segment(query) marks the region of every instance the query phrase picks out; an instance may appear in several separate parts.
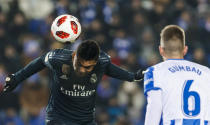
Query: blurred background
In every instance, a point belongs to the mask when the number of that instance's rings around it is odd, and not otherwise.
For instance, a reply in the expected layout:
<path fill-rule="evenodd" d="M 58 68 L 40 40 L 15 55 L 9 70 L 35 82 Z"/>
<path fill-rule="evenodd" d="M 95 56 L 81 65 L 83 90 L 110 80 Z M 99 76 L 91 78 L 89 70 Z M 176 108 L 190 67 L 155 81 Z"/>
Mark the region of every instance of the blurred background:
<path fill-rule="evenodd" d="M 189 51 L 185 58 L 187 59 L 209 67 L 210 65 L 210 0 L 0 0 L 0 89 L 3 88 L 4 81 L 7 74 L 14 73 L 34 59 L 52 49 L 65 47 L 66 48 L 75 49 L 80 42 L 85 39 L 95 39 L 100 45 L 102 50 L 106 51 L 112 58 L 112 62 L 130 71 L 136 71 L 140 68 L 145 68 L 162 61 L 158 51 L 159 40 L 160 38 L 159 33 L 164 26 L 170 24 L 176 24 L 182 27 L 186 33 L 186 43 L 189 47 Z M 97 98 L 96 119 L 99 125 L 143 125 L 144 121 L 145 107 L 146 101 L 143 94 L 143 87 L 142 83 L 132 83 L 125 82 L 105 76 L 101 82 L 97 89 Z M 0 125 L 44 125 L 45 112 L 45 108 L 48 101 L 49 92 L 48 87 L 50 83 L 49 73 L 47 69 L 32 76 L 25 81 L 12 93 L 0 96 Z M 51 23 L 57 16 L 63 14 L 71 14 L 79 18 L 82 26 L 82 35 L 74 44 L 65 46 L 55 41 L 50 34 Z"/>

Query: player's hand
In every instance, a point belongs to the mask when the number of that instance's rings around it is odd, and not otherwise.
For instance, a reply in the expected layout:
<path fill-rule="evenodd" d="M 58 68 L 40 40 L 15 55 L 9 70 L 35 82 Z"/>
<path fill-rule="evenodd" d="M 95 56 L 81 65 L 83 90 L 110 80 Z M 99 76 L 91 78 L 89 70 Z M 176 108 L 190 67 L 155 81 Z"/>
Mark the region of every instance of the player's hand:
<path fill-rule="evenodd" d="M 144 77 L 144 72 L 146 72 L 142 69 L 140 69 L 135 73 L 134 80 L 134 81 L 138 81 L 136 82 L 142 81 Z"/>
<path fill-rule="evenodd" d="M 4 87 L 3 92 L 6 93 L 10 92 L 14 90 L 18 84 L 15 82 L 15 78 L 14 74 L 11 74 L 7 76 L 5 80 L 5 84 Z"/>

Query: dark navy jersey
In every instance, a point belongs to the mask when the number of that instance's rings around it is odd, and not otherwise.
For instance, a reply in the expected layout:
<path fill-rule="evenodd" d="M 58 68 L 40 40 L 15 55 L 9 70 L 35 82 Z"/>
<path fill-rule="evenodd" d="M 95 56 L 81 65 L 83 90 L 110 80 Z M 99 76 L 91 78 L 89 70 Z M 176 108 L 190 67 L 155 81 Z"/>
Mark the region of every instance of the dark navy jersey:
<path fill-rule="evenodd" d="M 134 80 L 134 74 L 120 68 L 116 66 L 110 62 L 110 58 L 105 52 L 101 52 L 99 59 L 96 65 L 92 71 L 86 76 L 82 77 L 78 77 L 74 71 L 73 66 L 72 59 L 72 55 L 73 51 L 65 49 L 57 49 L 52 51 L 51 51 L 44 55 L 36 59 L 15 74 L 15 79 L 16 77 L 17 82 L 20 82 L 27 78 L 33 74 L 41 70 L 46 67 L 49 68 L 52 75 L 52 82 L 50 85 L 50 97 L 48 105 L 46 110 L 47 114 L 47 119 L 52 119 L 57 118 L 59 119 L 72 121 L 78 123 L 84 123 L 94 121 L 96 88 L 101 79 L 104 74 L 121 80 L 132 81 Z"/>

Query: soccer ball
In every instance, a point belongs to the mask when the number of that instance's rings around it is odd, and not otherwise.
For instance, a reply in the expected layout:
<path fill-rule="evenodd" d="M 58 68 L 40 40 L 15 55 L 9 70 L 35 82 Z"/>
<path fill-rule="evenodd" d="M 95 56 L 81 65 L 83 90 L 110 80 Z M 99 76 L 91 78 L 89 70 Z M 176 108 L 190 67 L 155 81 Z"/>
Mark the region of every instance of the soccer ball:
<path fill-rule="evenodd" d="M 65 15 L 61 15 L 56 18 L 53 22 L 51 26 L 51 32 L 54 38 L 59 42 L 60 42 L 64 43 L 69 42 L 73 43 L 79 36 L 81 33 L 81 25 L 79 21 L 76 17 L 72 16 L 73 15 L 63 14 Z"/>

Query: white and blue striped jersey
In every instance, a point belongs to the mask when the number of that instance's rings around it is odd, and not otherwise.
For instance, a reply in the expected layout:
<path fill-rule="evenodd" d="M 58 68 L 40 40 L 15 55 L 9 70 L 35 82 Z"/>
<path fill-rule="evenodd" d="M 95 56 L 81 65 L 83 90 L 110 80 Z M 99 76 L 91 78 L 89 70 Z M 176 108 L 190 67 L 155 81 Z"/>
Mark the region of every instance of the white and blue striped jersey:
<path fill-rule="evenodd" d="M 165 61 L 148 68 L 145 74 L 144 79 L 144 93 L 147 98 L 148 103 L 147 108 L 145 121 L 145 125 L 210 125 L 210 69 L 204 66 L 182 59 L 170 59 Z"/>

